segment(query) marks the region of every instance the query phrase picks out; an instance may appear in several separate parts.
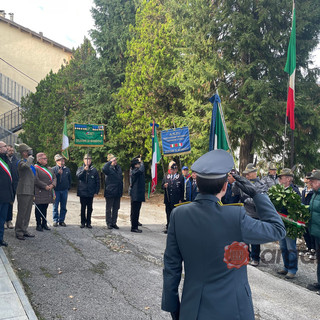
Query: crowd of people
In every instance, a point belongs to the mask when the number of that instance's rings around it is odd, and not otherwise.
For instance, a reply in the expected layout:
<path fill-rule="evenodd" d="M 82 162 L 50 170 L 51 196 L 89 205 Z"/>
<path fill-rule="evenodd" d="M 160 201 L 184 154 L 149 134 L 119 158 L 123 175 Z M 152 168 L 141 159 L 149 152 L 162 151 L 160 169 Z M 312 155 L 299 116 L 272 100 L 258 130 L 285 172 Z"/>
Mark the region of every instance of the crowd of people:
<path fill-rule="evenodd" d="M 47 222 L 47 211 L 49 203 L 53 204 L 52 218 L 54 227 L 67 227 L 66 221 L 68 192 L 71 187 L 71 170 L 66 166 L 64 157 L 58 153 L 54 158 L 56 165 L 51 168 L 47 166 L 48 160 L 46 154 L 41 152 L 36 155 L 36 164 L 31 147 L 23 143 L 17 146 L 17 150 L 21 156 L 21 161 L 16 158 L 14 148 L 0 141 L 0 177 L 1 181 L 0 204 L 0 247 L 9 245 L 3 239 L 5 228 L 15 229 L 16 239 L 23 240 L 36 235 L 29 233 L 28 229 L 33 203 L 35 207 L 36 230 L 40 232 L 50 229 Z M 285 189 L 290 188 L 300 196 L 303 204 L 310 206 L 311 219 L 304 237 L 307 248 L 306 256 L 310 259 L 317 259 L 318 264 L 317 271 L 318 283 L 308 285 L 309 290 L 320 291 L 320 170 L 315 170 L 305 175 L 305 187 L 301 194 L 299 188 L 293 184 L 294 173 L 289 168 L 283 168 L 277 175 L 277 167 L 271 162 L 268 174 L 260 179 L 258 175 L 258 170 L 253 163 L 249 163 L 241 174 L 248 180 L 257 193 L 267 193 L 269 188 L 277 184 L 283 185 Z M 164 174 L 161 186 L 164 191 L 164 200 L 167 223 L 164 231 L 167 235 L 171 219 L 171 214 L 174 208 L 186 203 L 194 202 L 200 192 L 197 183 L 199 174 L 194 169 L 190 175 L 188 166 L 184 165 L 179 174 L 177 163 L 171 160 L 168 167 L 168 172 Z M 108 229 L 119 229 L 117 222 L 123 190 L 123 173 L 115 155 L 109 153 L 106 162 L 102 170 L 105 176 L 104 196 L 106 200 L 105 218 Z M 80 198 L 81 210 L 80 228 L 92 228 L 91 220 L 94 196 L 100 192 L 100 176 L 98 170 L 93 166 L 90 154 L 85 154 L 82 165 L 77 170 L 77 194 Z M 129 194 L 131 198 L 131 232 L 141 233 L 139 218 L 142 204 L 145 200 L 145 167 L 140 155 L 131 160 Z M 237 185 L 235 177 L 238 173 L 233 167 L 227 175 L 227 182 L 226 189 L 221 199 L 223 205 L 240 204 L 244 207 L 246 214 L 254 220 L 260 221 L 260 217 L 254 199 Z M 289 279 L 293 279 L 298 271 L 298 261 L 297 240 L 287 236 L 279 240 L 283 263 L 283 268 L 277 272 Z M 260 262 L 260 243 L 248 242 L 251 266 L 258 266 Z M 17 214 L 15 227 L 12 220 L 12 205 L 17 195 Z"/>

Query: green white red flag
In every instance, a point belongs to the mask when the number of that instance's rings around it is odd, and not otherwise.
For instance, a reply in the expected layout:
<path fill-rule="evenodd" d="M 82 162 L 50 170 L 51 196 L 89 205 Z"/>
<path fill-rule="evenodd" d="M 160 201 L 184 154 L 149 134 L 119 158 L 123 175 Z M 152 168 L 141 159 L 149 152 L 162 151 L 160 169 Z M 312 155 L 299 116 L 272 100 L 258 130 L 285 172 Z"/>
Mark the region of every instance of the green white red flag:
<path fill-rule="evenodd" d="M 152 180 L 151 185 L 151 193 L 153 193 L 155 191 L 157 183 L 157 163 L 160 161 L 161 157 L 160 149 L 158 139 L 157 137 L 156 126 L 155 122 L 153 120 L 152 129 L 152 156 L 151 175 Z"/>
<path fill-rule="evenodd" d="M 69 144 L 69 140 L 67 132 L 67 124 L 66 119 L 65 117 L 64 124 L 64 125 L 62 137 L 62 156 L 68 160 L 69 160 L 69 154 L 68 150 Z"/>
<path fill-rule="evenodd" d="M 287 103 L 287 109 L 286 114 L 289 119 L 290 127 L 293 131 L 295 128 L 294 112 L 295 104 L 295 84 L 296 62 L 296 23 L 295 4 L 293 0 L 292 26 L 291 34 L 288 48 L 287 59 L 284 71 L 289 74 L 289 83 Z"/>

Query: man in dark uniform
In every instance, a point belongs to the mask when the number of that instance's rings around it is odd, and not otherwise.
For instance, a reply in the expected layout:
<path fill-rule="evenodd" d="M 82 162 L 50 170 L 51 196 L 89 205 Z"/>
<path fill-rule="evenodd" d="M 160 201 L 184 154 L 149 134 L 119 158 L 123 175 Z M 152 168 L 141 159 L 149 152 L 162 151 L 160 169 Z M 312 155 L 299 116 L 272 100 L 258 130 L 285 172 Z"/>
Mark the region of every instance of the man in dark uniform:
<path fill-rule="evenodd" d="M 139 218 L 141 206 L 145 199 L 145 169 L 144 164 L 140 157 L 136 157 L 131 160 L 130 188 L 131 206 L 131 232 L 142 233 L 142 230 L 138 228 L 139 224 Z"/>
<path fill-rule="evenodd" d="M 190 168 L 197 173 L 197 184 L 200 192 L 194 202 L 179 206 L 173 210 L 168 230 L 167 243 L 164 258 L 162 309 L 171 313 L 173 319 L 203 320 L 212 319 L 235 320 L 254 320 L 254 313 L 250 288 L 247 277 L 248 252 L 244 243 L 264 243 L 279 240 L 285 237 L 285 228 L 281 219 L 267 195 L 259 193 L 246 178 L 235 175 L 236 183 L 245 193 L 251 196 L 254 200 L 260 220 L 254 219 L 247 215 L 242 205 L 235 205 L 223 206 L 220 200 L 227 190 L 227 174 L 234 166 L 232 156 L 224 150 L 213 150 L 202 156 Z M 241 255 L 247 257 L 236 266 L 231 265 L 233 255 L 230 251 L 235 245 L 240 248 Z M 180 304 L 178 289 L 181 278 L 182 264 L 184 264 L 185 276 L 182 299 Z"/>
<path fill-rule="evenodd" d="M 169 164 L 169 169 L 168 174 L 164 176 L 162 183 L 162 187 L 165 191 L 164 195 L 164 199 L 167 221 L 166 228 L 163 233 L 167 233 L 168 228 L 170 220 L 170 216 L 171 212 L 176 204 L 183 202 L 184 194 L 184 177 L 178 173 L 178 169 L 176 164 L 173 160 Z"/>

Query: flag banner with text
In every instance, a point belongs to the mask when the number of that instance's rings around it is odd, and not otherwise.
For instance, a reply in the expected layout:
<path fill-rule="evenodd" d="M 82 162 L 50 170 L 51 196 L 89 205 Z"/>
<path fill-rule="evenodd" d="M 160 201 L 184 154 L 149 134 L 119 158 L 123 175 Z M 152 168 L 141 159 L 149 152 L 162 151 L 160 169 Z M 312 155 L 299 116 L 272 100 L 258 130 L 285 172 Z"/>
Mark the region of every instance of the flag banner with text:
<path fill-rule="evenodd" d="M 182 127 L 184 128 L 180 128 L 165 130 L 161 132 L 161 137 L 163 152 L 164 156 L 168 156 L 182 154 L 190 153 L 191 152 L 191 148 L 189 135 L 189 131 L 188 127 Z"/>
<path fill-rule="evenodd" d="M 74 142 L 75 146 L 97 147 L 103 146 L 104 144 L 104 135 L 105 137 L 104 131 L 105 133 L 104 125 L 79 124 L 74 124 Z"/>

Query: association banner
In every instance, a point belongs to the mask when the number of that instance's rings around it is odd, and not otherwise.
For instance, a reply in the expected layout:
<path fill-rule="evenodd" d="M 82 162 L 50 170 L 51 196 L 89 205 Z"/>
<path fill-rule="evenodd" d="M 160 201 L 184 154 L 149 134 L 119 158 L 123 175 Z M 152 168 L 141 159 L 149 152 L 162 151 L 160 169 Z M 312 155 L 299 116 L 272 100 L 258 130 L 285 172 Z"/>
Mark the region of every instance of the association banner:
<path fill-rule="evenodd" d="M 77 146 L 95 147 L 99 147 L 104 145 L 104 141 L 105 133 L 104 125 L 79 124 L 74 124 L 74 144 Z"/>
<path fill-rule="evenodd" d="M 184 128 L 180 128 L 165 130 L 161 132 L 161 138 L 162 142 L 163 154 L 165 156 L 169 156 L 173 155 L 190 153 L 191 152 L 191 148 L 189 135 L 189 131 L 188 127 L 182 127 Z"/>

